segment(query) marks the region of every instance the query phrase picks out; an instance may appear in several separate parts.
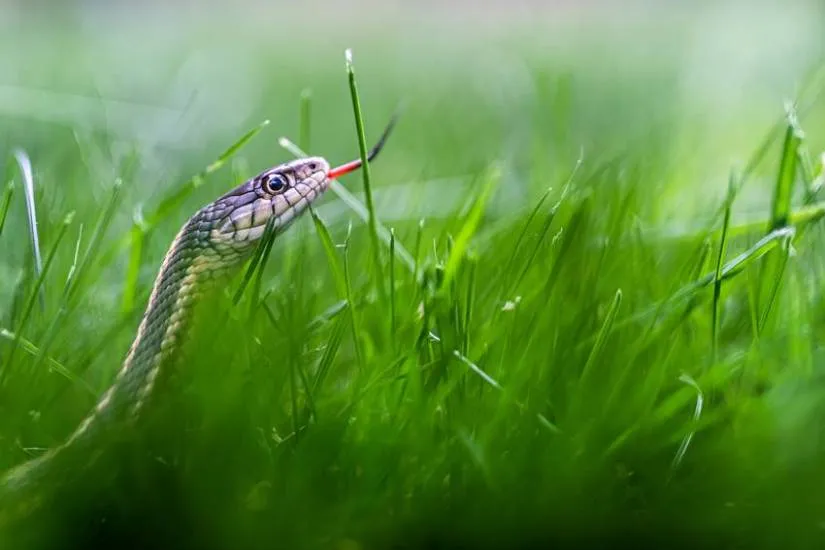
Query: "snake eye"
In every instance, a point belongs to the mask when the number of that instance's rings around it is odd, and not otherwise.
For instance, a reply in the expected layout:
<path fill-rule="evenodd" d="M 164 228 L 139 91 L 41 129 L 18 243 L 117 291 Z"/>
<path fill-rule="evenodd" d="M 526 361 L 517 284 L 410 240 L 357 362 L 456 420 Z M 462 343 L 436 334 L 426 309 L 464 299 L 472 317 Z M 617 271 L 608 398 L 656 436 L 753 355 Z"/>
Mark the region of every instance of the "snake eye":
<path fill-rule="evenodd" d="M 263 179 L 263 184 L 266 191 L 271 194 L 277 193 L 281 191 L 286 187 L 287 183 L 285 177 L 279 174 L 272 174 Z"/>

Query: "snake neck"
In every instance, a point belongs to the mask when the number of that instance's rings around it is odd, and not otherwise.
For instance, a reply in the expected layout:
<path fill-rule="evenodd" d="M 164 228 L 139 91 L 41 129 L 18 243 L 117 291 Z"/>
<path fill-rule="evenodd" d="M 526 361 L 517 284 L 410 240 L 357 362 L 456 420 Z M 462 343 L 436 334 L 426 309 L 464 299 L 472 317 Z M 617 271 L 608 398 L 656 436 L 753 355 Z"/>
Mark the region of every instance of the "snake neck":
<path fill-rule="evenodd" d="M 78 428 L 69 440 L 79 437 L 97 421 L 133 421 L 139 417 L 158 382 L 180 357 L 181 350 L 188 335 L 195 306 L 201 301 L 205 294 L 216 287 L 216 283 L 228 275 L 240 264 L 241 254 L 231 249 L 219 249 L 209 244 L 208 235 L 214 218 L 220 214 L 213 205 L 198 212 L 181 228 L 165 256 L 155 282 L 145 311 L 130 349 L 114 383 L 99 401 L 94 411 Z"/>
<path fill-rule="evenodd" d="M 211 245 L 208 236 L 214 219 L 221 214 L 214 204 L 196 213 L 180 230 L 166 254 L 153 286 L 149 301 L 130 349 L 114 383 L 98 402 L 95 408 L 80 424 L 65 442 L 40 456 L 10 470 L 0 481 L 0 527 L 4 522 L 3 503 L 13 499 L 23 505 L 36 507 L 42 496 L 27 498 L 27 494 L 39 495 L 66 483 L 77 473 L 90 467 L 105 450 L 105 441 L 99 441 L 100 436 L 118 435 L 129 431 L 120 429 L 138 419 L 159 380 L 164 377 L 177 360 L 192 320 L 194 307 L 215 284 L 242 262 L 241 252 L 231 249 L 220 249 Z"/>

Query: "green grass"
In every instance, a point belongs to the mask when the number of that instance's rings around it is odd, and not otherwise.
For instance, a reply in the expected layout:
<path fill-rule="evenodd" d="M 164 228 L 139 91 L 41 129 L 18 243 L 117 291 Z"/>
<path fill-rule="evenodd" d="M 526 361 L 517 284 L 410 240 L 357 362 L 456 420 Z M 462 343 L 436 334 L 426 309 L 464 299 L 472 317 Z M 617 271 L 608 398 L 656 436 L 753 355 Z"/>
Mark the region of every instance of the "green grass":
<path fill-rule="evenodd" d="M 117 116 L 96 126 L 2 114 L 4 148 L 22 147 L 32 159 L 44 271 L 35 274 L 22 182 L 14 162 L 1 165 L 0 222 L 0 468 L 10 467 L 65 439 L 110 384 L 132 340 L 162 255 L 180 225 L 194 210 L 261 169 L 303 152 L 324 155 L 334 164 L 362 156 L 401 100 L 407 105 L 396 131 L 369 171 L 345 177 L 287 233 L 265 243 L 193 329 L 188 367 L 162 392 L 148 439 L 124 461 L 127 481 L 106 489 L 108 522 L 97 530 L 101 538 L 145 537 L 153 547 L 266 548 L 512 547 L 541 542 L 593 541 L 604 538 L 746 547 L 819 547 L 823 539 L 825 466 L 823 348 L 823 213 L 821 152 L 825 147 L 822 74 L 800 61 L 786 86 L 798 103 L 784 111 L 768 77 L 722 121 L 713 106 L 679 92 L 680 55 L 597 61 L 602 42 L 581 38 L 581 51 L 549 52 L 526 40 L 496 38 L 503 64 L 417 42 L 414 55 L 378 34 L 353 39 L 358 78 L 341 56 L 347 43 L 291 56 L 261 47 L 248 59 L 255 84 L 232 81 L 254 101 L 234 104 L 228 90 L 209 121 L 198 126 L 199 107 L 174 106 L 179 136 L 155 145 L 119 134 Z M 55 63 L 38 69 L 38 49 L 26 50 L 32 90 L 55 79 L 66 93 L 89 94 L 98 39 L 61 31 L 79 57 L 72 75 Z M 152 69 L 153 87 L 124 101 L 137 111 L 155 101 L 184 51 L 174 48 Z M 81 541 L 93 511 L 79 497 L 70 541 Z M 455 37 L 489 54 L 485 40 Z M 193 33 L 187 44 L 209 44 Z"/>

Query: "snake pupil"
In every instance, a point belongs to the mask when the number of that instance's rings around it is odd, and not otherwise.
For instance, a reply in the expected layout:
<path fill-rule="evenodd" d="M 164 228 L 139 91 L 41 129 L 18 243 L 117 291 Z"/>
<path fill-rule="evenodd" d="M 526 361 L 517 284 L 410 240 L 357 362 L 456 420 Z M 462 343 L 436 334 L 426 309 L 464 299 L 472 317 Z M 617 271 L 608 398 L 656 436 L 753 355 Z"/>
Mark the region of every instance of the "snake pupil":
<path fill-rule="evenodd" d="M 273 174 L 267 178 L 266 183 L 268 189 L 271 193 L 275 193 L 280 191 L 287 185 L 283 177 L 277 174 Z"/>

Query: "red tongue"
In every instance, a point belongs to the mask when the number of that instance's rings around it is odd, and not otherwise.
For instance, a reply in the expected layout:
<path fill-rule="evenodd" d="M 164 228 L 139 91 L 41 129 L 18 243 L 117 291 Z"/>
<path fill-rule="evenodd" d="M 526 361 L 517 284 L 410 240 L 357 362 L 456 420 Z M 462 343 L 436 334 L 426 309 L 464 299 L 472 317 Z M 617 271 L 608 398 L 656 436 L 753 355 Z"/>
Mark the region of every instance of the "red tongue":
<path fill-rule="evenodd" d="M 335 179 L 341 176 L 356 170 L 362 166 L 362 163 L 360 159 L 343 164 L 339 166 L 332 169 L 328 172 L 328 179 Z"/>
<path fill-rule="evenodd" d="M 398 112 L 392 117 L 375 146 L 369 152 L 367 156 L 367 162 L 371 162 L 378 154 L 382 149 L 397 120 Z M 357 159 L 336 167 L 329 170 L 327 177 L 332 180 L 356 170 L 362 166 L 362 159 Z"/>

